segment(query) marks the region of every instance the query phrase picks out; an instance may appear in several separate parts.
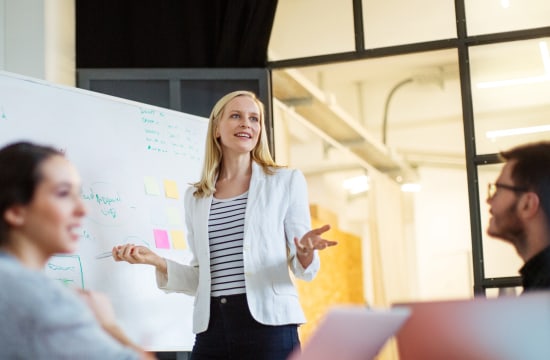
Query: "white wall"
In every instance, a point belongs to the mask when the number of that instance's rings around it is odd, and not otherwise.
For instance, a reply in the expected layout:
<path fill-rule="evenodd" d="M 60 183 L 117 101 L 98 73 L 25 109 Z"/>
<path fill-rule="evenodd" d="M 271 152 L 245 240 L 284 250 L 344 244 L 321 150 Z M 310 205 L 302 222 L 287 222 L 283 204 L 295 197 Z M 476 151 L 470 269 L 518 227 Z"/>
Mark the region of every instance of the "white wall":
<path fill-rule="evenodd" d="M 0 0 L 0 69 L 4 69 L 5 59 L 5 37 L 6 33 L 5 14 L 5 9 L 6 3 L 5 5 L 5 0 Z"/>
<path fill-rule="evenodd" d="M 419 297 L 424 299 L 445 298 L 463 298 L 471 296 L 473 287 L 471 264 L 471 238 L 466 171 L 459 169 L 442 169 L 424 167 L 419 169 L 422 188 L 420 192 L 415 194 L 415 205 L 417 258 L 419 281 Z"/>
<path fill-rule="evenodd" d="M 4 0 L 4 11 L 3 15 L 5 23 L 4 32 L 4 70 L 41 79 L 45 79 L 45 41 L 44 0 Z"/>
<path fill-rule="evenodd" d="M 68 85 L 75 85 L 75 33 L 74 0 L 0 0 L 0 29 L 2 33 L 0 37 L 0 69 L 10 72 Z"/>

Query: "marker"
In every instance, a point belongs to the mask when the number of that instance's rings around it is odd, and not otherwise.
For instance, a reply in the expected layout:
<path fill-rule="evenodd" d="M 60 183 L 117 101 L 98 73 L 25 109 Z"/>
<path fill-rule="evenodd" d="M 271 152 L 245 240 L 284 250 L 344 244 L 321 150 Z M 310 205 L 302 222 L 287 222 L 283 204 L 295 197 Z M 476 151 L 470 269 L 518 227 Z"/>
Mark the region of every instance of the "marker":
<path fill-rule="evenodd" d="M 96 255 L 96 257 L 94 258 L 98 259 L 102 259 L 112 257 L 112 252 L 110 251 L 109 251 Z"/>

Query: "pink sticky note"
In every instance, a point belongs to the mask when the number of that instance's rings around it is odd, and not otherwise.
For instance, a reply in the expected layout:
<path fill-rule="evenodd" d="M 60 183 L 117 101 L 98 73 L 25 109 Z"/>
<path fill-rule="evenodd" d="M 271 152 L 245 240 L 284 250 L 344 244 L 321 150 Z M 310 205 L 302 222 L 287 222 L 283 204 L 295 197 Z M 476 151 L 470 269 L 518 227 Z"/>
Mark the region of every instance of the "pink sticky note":
<path fill-rule="evenodd" d="M 154 234 L 155 244 L 157 248 L 161 248 L 168 249 L 170 248 L 169 240 L 167 231 L 166 230 L 154 229 Z"/>

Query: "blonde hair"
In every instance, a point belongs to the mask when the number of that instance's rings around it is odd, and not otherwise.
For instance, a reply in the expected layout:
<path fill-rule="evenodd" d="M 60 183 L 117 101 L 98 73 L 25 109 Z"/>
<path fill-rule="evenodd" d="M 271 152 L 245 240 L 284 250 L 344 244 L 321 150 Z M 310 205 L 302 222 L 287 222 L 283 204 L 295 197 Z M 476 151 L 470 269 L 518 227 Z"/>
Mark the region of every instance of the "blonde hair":
<path fill-rule="evenodd" d="M 200 181 L 192 184 L 196 189 L 193 195 L 198 198 L 209 196 L 215 192 L 215 182 L 219 172 L 222 158 L 222 149 L 216 134 L 217 127 L 223 115 L 226 105 L 235 98 L 241 96 L 245 96 L 250 98 L 255 102 L 259 109 L 260 113 L 260 135 L 259 140 L 254 148 L 251 152 L 251 159 L 260 165 L 265 173 L 271 175 L 274 173 L 274 169 L 282 167 L 275 163 L 269 151 L 267 136 L 265 130 L 265 124 L 264 105 L 256 96 L 253 92 L 240 90 L 229 93 L 222 97 L 214 106 L 210 115 L 206 141 L 204 162 Z"/>

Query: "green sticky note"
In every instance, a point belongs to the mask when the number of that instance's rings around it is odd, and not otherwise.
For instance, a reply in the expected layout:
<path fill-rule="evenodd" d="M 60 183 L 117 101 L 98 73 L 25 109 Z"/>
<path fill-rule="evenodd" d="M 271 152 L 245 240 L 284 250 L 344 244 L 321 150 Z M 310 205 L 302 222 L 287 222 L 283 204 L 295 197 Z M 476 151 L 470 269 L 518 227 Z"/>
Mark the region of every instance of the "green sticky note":
<path fill-rule="evenodd" d="M 181 213 L 179 209 L 174 207 L 170 207 L 166 208 L 166 214 L 170 225 L 181 225 L 182 223 L 182 217 Z"/>
<path fill-rule="evenodd" d="M 157 181 L 154 177 L 149 176 L 145 176 L 144 178 L 145 192 L 150 195 L 159 196 L 161 193 Z"/>

